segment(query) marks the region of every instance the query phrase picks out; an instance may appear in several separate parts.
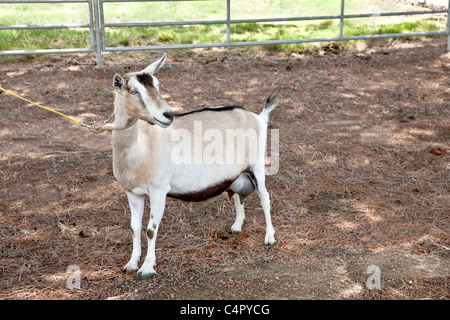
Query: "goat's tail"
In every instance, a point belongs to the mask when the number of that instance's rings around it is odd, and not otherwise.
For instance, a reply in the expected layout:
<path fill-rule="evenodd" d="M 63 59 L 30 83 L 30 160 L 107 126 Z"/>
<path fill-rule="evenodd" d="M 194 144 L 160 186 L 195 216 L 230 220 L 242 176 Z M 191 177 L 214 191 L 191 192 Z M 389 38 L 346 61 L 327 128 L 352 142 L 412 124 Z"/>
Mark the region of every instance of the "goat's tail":
<path fill-rule="evenodd" d="M 279 101 L 279 96 L 275 94 L 271 94 L 267 99 L 263 110 L 260 115 L 265 121 L 268 121 L 270 112 L 275 108 Z"/>

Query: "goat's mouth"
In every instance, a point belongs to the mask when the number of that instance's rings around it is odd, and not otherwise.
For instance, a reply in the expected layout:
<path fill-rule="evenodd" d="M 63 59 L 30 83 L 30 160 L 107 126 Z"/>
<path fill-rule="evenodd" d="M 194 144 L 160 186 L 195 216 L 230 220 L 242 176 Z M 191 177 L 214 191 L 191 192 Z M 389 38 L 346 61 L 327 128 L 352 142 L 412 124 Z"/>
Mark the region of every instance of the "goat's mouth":
<path fill-rule="evenodd" d="M 156 118 L 153 119 L 157 122 L 155 123 L 161 126 L 161 127 L 166 128 L 170 126 L 173 122 L 173 120 L 172 120 L 165 122 L 161 121 Z"/>

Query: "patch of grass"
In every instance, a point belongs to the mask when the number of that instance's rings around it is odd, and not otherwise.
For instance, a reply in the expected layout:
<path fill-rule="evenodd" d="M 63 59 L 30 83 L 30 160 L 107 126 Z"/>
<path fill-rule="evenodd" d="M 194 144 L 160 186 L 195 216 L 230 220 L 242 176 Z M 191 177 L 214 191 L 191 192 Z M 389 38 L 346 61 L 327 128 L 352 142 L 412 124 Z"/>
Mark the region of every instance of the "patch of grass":
<path fill-rule="evenodd" d="M 333 20 L 325 20 L 325 21 L 318 23 L 314 24 L 310 24 L 306 27 L 306 31 L 312 32 L 316 32 L 321 30 L 325 30 L 336 27 Z"/>
<path fill-rule="evenodd" d="M 360 24 L 349 22 L 344 28 L 344 35 L 349 36 L 361 35 L 366 34 L 383 34 L 396 33 L 419 32 L 428 32 L 441 30 L 438 22 L 434 19 L 428 19 L 426 20 L 408 21 L 397 23 L 384 24 L 377 26 L 372 26 L 364 24 Z"/>
<path fill-rule="evenodd" d="M 90 35 L 88 30 L 51 29 L 36 29 L 32 30 L 0 30 L 0 50 L 28 50 L 51 49 L 78 48 L 85 48 L 90 46 Z"/>
<path fill-rule="evenodd" d="M 220 43 L 225 41 L 226 37 L 226 29 L 225 25 L 200 25 L 198 26 L 182 26 L 160 27 L 145 27 L 123 28 L 116 28 L 112 29 L 107 33 L 106 38 L 107 46 L 142 46 L 163 44 L 167 45 L 180 44 Z"/>
<path fill-rule="evenodd" d="M 89 23 L 89 15 L 88 4 L 76 3 L 69 3 L 63 4 L 53 3 L 49 4 L 41 3 L 29 3 L 27 4 L 15 3 L 9 4 L 0 4 L 0 25 L 4 25 L 47 24 L 84 24 Z"/>
<path fill-rule="evenodd" d="M 125 3 L 105 3 L 105 22 L 179 21 L 226 19 L 226 1 L 196 1 L 191 2 L 137 2 L 132 5 Z M 187 44 L 220 43 L 226 42 L 226 25 L 191 25 L 185 26 L 140 27 L 126 28 L 106 28 L 106 47 Z M 339 33 L 339 19 L 328 20 L 274 23 L 247 23 L 231 25 L 231 42 L 237 42 L 337 37 Z M 231 5 L 231 19 L 281 17 L 323 15 L 335 15 L 340 13 L 340 1 L 317 1 L 313 0 L 299 1 L 277 0 L 232 0 Z M 88 29 L 40 29 L 36 30 L 0 30 L 0 50 L 84 48 L 90 47 L 90 35 Z M 88 11 L 85 4 L 0 4 L 0 24 L 42 24 L 85 23 L 89 22 Z M 385 18 L 355 19 L 345 20 L 344 35 L 348 36 L 369 34 L 400 33 L 445 30 L 445 19 L 438 20 L 431 18 L 404 22 L 405 18 L 391 17 L 381 23 L 377 20 Z M 381 11 L 390 11 L 415 10 L 408 6 L 381 1 L 365 1 L 347 0 L 345 13 L 356 13 L 367 12 L 375 7 Z M 258 46 L 258 50 L 280 51 L 284 50 L 301 53 L 318 45 L 309 43 L 301 44 Z M 8 62 L 11 58 L 1 57 Z"/>

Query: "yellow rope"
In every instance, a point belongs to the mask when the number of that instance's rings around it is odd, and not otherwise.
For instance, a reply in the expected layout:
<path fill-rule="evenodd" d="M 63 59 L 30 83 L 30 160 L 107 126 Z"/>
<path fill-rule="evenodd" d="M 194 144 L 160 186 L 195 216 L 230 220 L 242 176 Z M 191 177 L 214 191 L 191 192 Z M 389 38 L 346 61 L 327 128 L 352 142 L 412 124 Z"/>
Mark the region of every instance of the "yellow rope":
<path fill-rule="evenodd" d="M 27 102 L 35 105 L 48 111 L 55 113 L 68 119 L 80 125 L 80 122 L 77 120 L 71 117 L 52 109 L 38 104 L 34 102 L 24 98 L 20 96 L 1 87 L 0 86 L 0 90 L 4 91 L 4 92 L 19 98 Z"/>

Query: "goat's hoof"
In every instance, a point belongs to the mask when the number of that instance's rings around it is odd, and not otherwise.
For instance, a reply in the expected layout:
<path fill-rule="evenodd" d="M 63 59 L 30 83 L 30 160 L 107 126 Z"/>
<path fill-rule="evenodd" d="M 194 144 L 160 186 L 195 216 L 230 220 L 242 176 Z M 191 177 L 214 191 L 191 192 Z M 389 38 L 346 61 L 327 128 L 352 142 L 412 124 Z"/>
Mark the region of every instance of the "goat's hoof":
<path fill-rule="evenodd" d="M 138 271 L 137 276 L 141 279 L 148 279 L 156 275 L 157 274 L 156 271 L 146 272 L 142 271 Z"/>
<path fill-rule="evenodd" d="M 272 246 L 276 244 L 276 241 L 274 237 L 272 236 L 268 236 L 270 237 L 266 237 L 264 243 L 267 246 Z"/>
<path fill-rule="evenodd" d="M 242 227 L 245 223 L 246 221 L 245 219 L 242 221 L 237 221 L 231 226 L 230 230 L 232 234 L 238 234 L 242 232 Z"/>
<path fill-rule="evenodd" d="M 237 227 L 236 227 L 233 225 L 230 229 L 231 233 L 234 234 L 238 234 L 242 232 L 242 230 L 241 226 Z"/>
<path fill-rule="evenodd" d="M 144 266 L 144 265 L 138 270 L 137 275 L 138 277 L 142 279 L 146 279 L 150 278 L 155 275 L 156 275 L 156 271 L 153 268 L 153 266 L 151 267 L 147 265 L 148 266 Z"/>
<path fill-rule="evenodd" d="M 122 270 L 123 273 L 130 274 L 135 272 L 138 271 L 138 268 L 127 264 Z"/>

